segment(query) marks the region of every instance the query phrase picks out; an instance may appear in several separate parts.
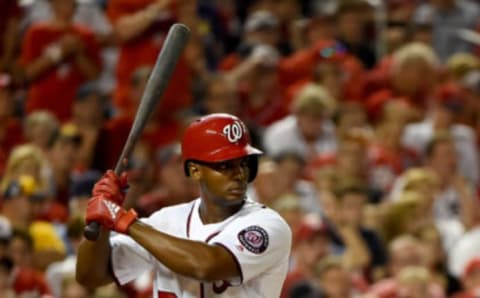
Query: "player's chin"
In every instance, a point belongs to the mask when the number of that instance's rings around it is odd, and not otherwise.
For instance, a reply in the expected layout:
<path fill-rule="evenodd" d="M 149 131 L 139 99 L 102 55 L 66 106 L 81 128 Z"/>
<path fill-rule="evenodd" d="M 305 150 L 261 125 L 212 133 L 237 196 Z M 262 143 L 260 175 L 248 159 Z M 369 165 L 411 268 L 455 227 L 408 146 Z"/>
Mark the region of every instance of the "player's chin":
<path fill-rule="evenodd" d="M 234 205 L 242 203 L 246 198 L 246 193 L 244 190 L 243 192 L 237 191 L 229 191 L 224 197 L 226 202 L 225 203 L 229 205 Z"/>

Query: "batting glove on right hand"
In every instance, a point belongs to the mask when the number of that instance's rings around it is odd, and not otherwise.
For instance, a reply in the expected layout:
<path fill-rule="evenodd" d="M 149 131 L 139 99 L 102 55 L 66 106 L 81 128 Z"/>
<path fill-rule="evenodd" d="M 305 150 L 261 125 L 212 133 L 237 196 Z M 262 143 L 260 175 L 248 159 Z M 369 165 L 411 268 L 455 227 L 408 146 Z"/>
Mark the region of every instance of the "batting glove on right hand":
<path fill-rule="evenodd" d="M 133 209 L 126 211 L 123 207 L 101 195 L 95 196 L 89 199 L 87 206 L 86 219 L 86 223 L 97 222 L 107 229 L 126 234 L 130 225 L 131 225 L 137 220 L 138 216 L 135 210 Z"/>
<path fill-rule="evenodd" d="M 112 170 L 108 170 L 102 177 L 94 186 L 92 192 L 92 197 L 101 196 L 107 199 L 116 203 L 121 206 L 125 200 L 125 192 L 128 187 L 127 176 L 127 172 L 123 172 L 119 178 Z"/>

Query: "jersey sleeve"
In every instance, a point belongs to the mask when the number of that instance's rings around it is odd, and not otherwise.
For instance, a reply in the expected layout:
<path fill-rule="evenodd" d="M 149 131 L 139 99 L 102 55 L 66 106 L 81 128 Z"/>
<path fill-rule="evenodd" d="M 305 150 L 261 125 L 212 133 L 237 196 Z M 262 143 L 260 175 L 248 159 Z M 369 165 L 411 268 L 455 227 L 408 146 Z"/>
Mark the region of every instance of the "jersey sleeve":
<path fill-rule="evenodd" d="M 111 266 L 115 279 L 122 285 L 123 285 L 133 280 L 148 270 L 152 270 L 155 263 L 151 255 L 140 245 L 131 238 L 127 236 L 119 234 L 111 237 L 110 241 L 111 251 Z"/>
<path fill-rule="evenodd" d="M 236 280 L 230 280 L 230 283 L 235 286 L 245 283 L 266 271 L 275 265 L 284 262 L 288 262 L 291 246 L 291 233 L 290 229 L 284 220 L 277 214 L 265 208 L 265 212 L 261 211 L 241 219 L 227 226 L 219 235 L 212 239 L 211 243 L 219 245 L 227 249 L 234 257 L 241 272 L 241 278 Z"/>

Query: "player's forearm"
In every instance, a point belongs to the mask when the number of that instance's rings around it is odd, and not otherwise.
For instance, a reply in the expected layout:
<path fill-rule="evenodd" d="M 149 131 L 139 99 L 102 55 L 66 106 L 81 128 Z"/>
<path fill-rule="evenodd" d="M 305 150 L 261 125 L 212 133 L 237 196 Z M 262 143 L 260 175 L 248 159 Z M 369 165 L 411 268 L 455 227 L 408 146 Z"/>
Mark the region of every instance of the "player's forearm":
<path fill-rule="evenodd" d="M 79 283 L 90 288 L 94 288 L 111 283 L 113 279 L 110 273 L 109 266 L 110 251 L 109 236 L 110 235 L 109 231 L 102 229 L 99 238 L 95 241 L 91 241 L 85 240 L 81 243 L 78 251 L 76 269 L 76 278 Z"/>
<path fill-rule="evenodd" d="M 188 240 L 175 237 L 160 232 L 147 225 L 138 221 L 129 227 L 128 234 L 154 256 L 157 260 L 170 269 L 175 272 L 198 280 L 210 282 L 221 280 L 228 280 L 240 276 L 237 266 L 231 256 L 224 248 L 195 241 Z"/>

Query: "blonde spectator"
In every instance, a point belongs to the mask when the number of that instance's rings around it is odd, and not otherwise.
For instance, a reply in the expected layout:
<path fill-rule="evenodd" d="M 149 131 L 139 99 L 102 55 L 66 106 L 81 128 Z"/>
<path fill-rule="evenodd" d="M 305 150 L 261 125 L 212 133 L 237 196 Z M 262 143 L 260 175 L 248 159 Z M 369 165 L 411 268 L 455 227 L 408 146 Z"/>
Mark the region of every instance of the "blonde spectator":
<path fill-rule="evenodd" d="M 430 210 L 426 215 L 424 212 L 424 207 L 427 203 L 427 202 L 421 193 L 410 191 L 408 192 L 402 192 L 399 196 L 398 200 L 387 206 L 382 226 L 383 228 L 383 236 L 386 242 L 388 243 L 402 234 L 407 234 L 415 232 L 418 227 L 431 222 L 432 218 Z"/>
<path fill-rule="evenodd" d="M 427 269 L 423 267 L 414 266 L 410 266 L 405 268 L 401 270 L 396 279 L 398 286 L 398 296 L 401 297 L 418 298 L 431 297 L 431 293 L 429 291 L 429 285 L 431 277 Z"/>
<path fill-rule="evenodd" d="M 282 152 L 297 152 L 307 161 L 320 154 L 333 153 L 336 149 L 336 139 L 334 125 L 330 120 L 333 100 L 325 89 L 318 87 L 314 87 L 307 85 L 296 96 L 292 104 L 292 115 L 286 117 L 272 124 L 265 130 L 264 139 L 264 146 L 267 153 L 273 156 Z"/>
<path fill-rule="evenodd" d="M 45 152 L 47 149 L 55 133 L 59 127 L 59 123 L 57 119 L 51 112 L 45 110 L 41 110 L 32 113 L 28 115 L 25 119 L 24 130 L 24 134 L 27 141 L 41 149 Z"/>
<path fill-rule="evenodd" d="M 47 162 L 42 153 L 36 146 L 26 144 L 15 147 L 8 159 L 5 173 L 0 183 L 0 190 L 3 194 L 8 186 L 13 180 L 18 179 L 22 175 L 28 175 L 34 177 L 35 181 L 40 189 L 44 189 L 45 183 L 42 174 L 43 169 Z"/>

